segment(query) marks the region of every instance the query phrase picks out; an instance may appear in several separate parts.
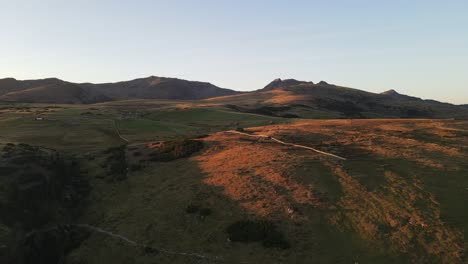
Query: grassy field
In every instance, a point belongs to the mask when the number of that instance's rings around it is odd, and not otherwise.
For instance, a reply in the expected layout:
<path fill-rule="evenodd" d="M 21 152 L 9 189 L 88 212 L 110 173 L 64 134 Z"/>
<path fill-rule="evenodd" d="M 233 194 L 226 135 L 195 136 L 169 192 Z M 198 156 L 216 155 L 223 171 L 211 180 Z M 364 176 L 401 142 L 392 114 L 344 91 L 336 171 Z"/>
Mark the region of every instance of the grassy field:
<path fill-rule="evenodd" d="M 91 188 L 84 202 L 84 212 L 72 223 L 91 225 L 138 243 L 138 246 L 106 233 L 93 232 L 65 257 L 67 263 L 464 263 L 466 247 L 464 240 L 468 226 L 466 204 L 468 200 L 468 122 L 455 120 L 351 120 L 321 120 L 291 119 L 233 111 L 223 106 L 209 104 L 207 99 L 204 103 L 156 101 L 121 102 L 95 105 L 70 105 L 0 104 L 0 148 L 7 143 L 25 143 L 58 150 L 78 159 L 82 173 Z M 276 230 L 267 238 L 275 242 L 285 240 L 289 247 L 266 246 L 260 242 L 231 242 L 227 229 L 237 223 L 264 223 L 269 220 Z M 221 131 L 243 128 L 247 133 L 271 136 L 286 142 L 308 146 L 344 157 L 343 161 L 308 150 L 278 144 L 268 138 L 255 138 Z M 193 146 L 185 141 L 171 141 L 182 138 L 198 138 L 195 153 L 185 151 L 184 146 Z M 158 141 L 170 141 L 170 159 L 158 159 L 164 145 Z M 7 228 L 0 225 L 0 236 L 6 232 Z"/>
<path fill-rule="evenodd" d="M 251 133 L 265 134 L 280 138 L 285 141 L 312 146 L 347 157 L 347 161 L 339 161 L 310 151 L 283 146 L 264 140 L 246 138 L 240 135 L 217 133 L 202 139 L 205 145 L 204 149 L 190 158 L 164 162 L 144 162 L 142 170 L 130 172 L 126 180 L 117 182 L 101 179 L 100 165 L 106 158 L 98 158 L 89 163 L 94 190 L 87 212 L 81 220 L 125 236 L 145 244 L 172 252 L 196 253 L 214 259 L 206 261 L 217 263 L 350 263 L 462 263 L 464 232 L 467 228 L 468 218 L 464 205 L 467 200 L 467 143 L 464 134 L 466 122 L 458 121 L 402 120 L 352 120 L 306 121 L 302 120 L 289 124 L 271 125 L 246 129 Z M 156 255 L 101 234 L 94 234 L 69 256 L 69 260 L 97 263 L 107 260 L 118 263 L 135 261 L 139 263 L 196 263 L 201 260 L 194 257 L 161 253 Z M 284 235 L 290 245 L 290 249 L 265 248 L 259 243 L 229 242 L 226 229 L 238 221 L 258 221 L 262 219 L 272 221 Z M 438 143 L 428 142 L 427 136 L 416 138 L 413 132 L 423 129 L 437 139 Z M 204 216 L 186 211 L 191 206 L 209 209 L 211 214 Z M 143 145 L 134 151 L 143 153 L 138 160 L 147 160 Z M 150 117 L 168 122 L 165 115 Z M 170 116 L 182 124 L 185 117 Z"/>
<path fill-rule="evenodd" d="M 218 108 L 183 108 L 154 105 L 149 110 L 144 108 L 134 109 L 134 105 L 117 107 L 116 106 L 62 105 L 52 108 L 47 105 L 29 104 L 3 104 L 0 111 L 0 142 L 20 142 L 68 151 L 76 152 L 100 150 L 126 142 L 117 135 L 116 127 L 122 137 L 134 143 L 163 140 L 179 137 L 193 137 L 214 132 L 242 127 L 249 127 L 277 123 L 283 123 L 289 121 L 285 119 L 244 113 L 231 112 Z M 44 118 L 37 121 L 36 118 Z"/>

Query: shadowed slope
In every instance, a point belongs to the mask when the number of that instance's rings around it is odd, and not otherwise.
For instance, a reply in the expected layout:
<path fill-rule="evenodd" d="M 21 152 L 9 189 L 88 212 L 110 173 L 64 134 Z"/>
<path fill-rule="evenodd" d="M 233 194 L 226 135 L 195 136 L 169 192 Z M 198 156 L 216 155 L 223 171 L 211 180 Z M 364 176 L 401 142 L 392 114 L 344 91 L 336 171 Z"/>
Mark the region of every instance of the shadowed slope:
<path fill-rule="evenodd" d="M 209 83 L 190 81 L 173 78 L 167 78 L 150 76 L 150 77 L 121 82 L 100 84 L 82 83 L 73 83 L 64 81 L 54 78 L 39 80 L 29 80 L 21 81 L 10 78 L 0 80 L 0 100 L 7 101 L 29 102 L 40 103 L 89 103 L 102 102 L 114 100 L 137 99 L 168 99 L 193 100 L 226 95 L 236 94 L 237 92 L 227 89 L 220 88 Z"/>
<path fill-rule="evenodd" d="M 251 93 L 208 99 L 212 103 L 223 103 L 239 111 L 287 117 L 317 118 L 376 118 L 380 117 L 397 118 L 468 118 L 468 110 L 463 107 L 431 100 L 423 100 L 419 98 L 399 94 L 393 90 L 378 94 L 350 88 L 332 85 L 322 81 L 316 84 L 292 80 L 285 80 L 277 79 L 262 89 Z"/>

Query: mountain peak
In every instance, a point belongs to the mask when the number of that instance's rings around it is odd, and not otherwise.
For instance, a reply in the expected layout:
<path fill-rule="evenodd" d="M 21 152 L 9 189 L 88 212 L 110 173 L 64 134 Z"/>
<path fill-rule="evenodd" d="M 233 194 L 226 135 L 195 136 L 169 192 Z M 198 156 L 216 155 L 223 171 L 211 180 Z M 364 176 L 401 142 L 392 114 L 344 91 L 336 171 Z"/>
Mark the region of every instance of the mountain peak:
<path fill-rule="evenodd" d="M 308 82 L 300 81 L 293 79 L 285 79 L 283 80 L 279 78 L 277 78 L 264 87 L 262 90 L 272 90 L 277 88 L 289 86 L 302 84 L 305 83 L 313 84 L 312 82 Z"/>
<path fill-rule="evenodd" d="M 4 78 L 0 79 L 0 81 L 16 81 L 16 79 L 11 77 L 6 77 L 8 78 Z"/>
<path fill-rule="evenodd" d="M 382 94 L 387 95 L 400 95 L 398 92 L 392 89 L 391 89 L 389 90 L 388 90 L 384 92 L 380 93 Z"/>
<path fill-rule="evenodd" d="M 322 81 L 319 82 L 318 85 L 330 85 L 330 84 L 322 80 Z"/>
<path fill-rule="evenodd" d="M 206 82 L 191 81 L 175 78 L 171 78 L 152 76 L 142 78 L 114 83 L 103 83 L 99 84 L 87 83 L 74 83 L 61 80 L 57 78 L 49 78 L 34 80 L 28 80 L 20 81 L 10 78 L 0 80 L 0 101 L 18 101 L 44 103 L 88 103 L 103 102 L 113 100 L 144 99 L 195 100 L 235 94 L 240 93 L 235 91 L 221 88 Z"/>

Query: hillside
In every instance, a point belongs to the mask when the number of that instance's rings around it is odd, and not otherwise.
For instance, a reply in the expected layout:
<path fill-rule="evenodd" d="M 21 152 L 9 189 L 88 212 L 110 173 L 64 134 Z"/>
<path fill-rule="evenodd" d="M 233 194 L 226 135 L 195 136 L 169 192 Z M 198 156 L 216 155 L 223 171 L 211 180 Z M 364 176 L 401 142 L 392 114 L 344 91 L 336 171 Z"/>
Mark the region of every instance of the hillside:
<path fill-rule="evenodd" d="M 85 104 L 108 101 L 132 99 L 163 99 L 186 100 L 194 100 L 220 96 L 230 95 L 239 93 L 231 90 L 220 88 L 209 83 L 190 81 L 173 78 L 167 78 L 150 76 L 150 77 L 121 82 L 113 83 L 94 84 L 90 83 L 73 83 L 64 81 L 54 78 L 39 80 L 30 80 L 20 81 L 12 78 L 0 79 L 0 101 L 30 102 L 35 103 L 55 103 L 78 104 Z"/>
<path fill-rule="evenodd" d="M 468 118 L 468 111 L 466 107 L 443 103 L 432 100 L 424 100 L 416 97 L 400 94 L 393 89 L 379 94 L 364 91 L 330 84 L 324 81 L 317 83 L 288 79 L 284 80 L 276 79 L 261 89 L 251 92 L 241 92 L 220 88 L 209 83 L 183 80 L 181 79 L 150 76 L 150 77 L 121 82 L 96 84 L 90 83 L 71 83 L 54 78 L 39 80 L 32 80 L 20 81 L 10 78 L 0 80 L 0 101 L 42 103 L 85 104 L 141 99 L 154 100 L 201 100 L 198 104 L 222 105 L 230 111 L 234 111 L 289 118 L 464 118 Z"/>
<path fill-rule="evenodd" d="M 111 99 L 99 93 L 88 91 L 78 85 L 54 78 L 39 80 L 20 81 L 10 78 L 0 80 L 0 101 L 24 102 L 41 103 L 66 103 L 70 104 L 91 103 L 106 101 Z"/>
<path fill-rule="evenodd" d="M 466 263 L 464 238 L 468 225 L 466 208 L 468 123 L 463 120 L 408 119 L 364 119 L 320 120 L 292 119 L 235 111 L 227 107 L 218 98 L 201 101 L 130 100 L 90 105 L 67 105 L 0 103 L 0 171 L 2 176 L 0 187 L 0 263 L 48 263 L 237 263 Z M 259 99 L 266 101 L 276 94 L 263 92 L 245 103 L 252 104 Z M 226 97 L 232 102 L 244 94 Z"/>
<path fill-rule="evenodd" d="M 400 94 L 393 90 L 378 94 L 350 88 L 333 85 L 322 81 L 316 84 L 309 82 L 276 79 L 264 88 L 251 93 L 208 99 L 210 103 L 224 104 L 228 107 L 237 111 L 288 117 L 315 118 L 429 118 L 468 118 L 468 111 L 463 107 L 431 100 L 423 100 L 419 98 Z"/>
<path fill-rule="evenodd" d="M 203 82 L 190 81 L 174 78 L 169 78 L 150 76 L 152 77 L 138 79 L 127 81 L 114 83 L 94 84 L 84 83 L 86 84 L 79 84 L 80 86 L 90 90 L 96 91 L 109 97 L 114 100 L 137 99 L 162 99 L 185 100 L 194 100 L 220 96 L 230 95 L 238 93 L 232 90 L 220 88 L 209 83 Z"/>

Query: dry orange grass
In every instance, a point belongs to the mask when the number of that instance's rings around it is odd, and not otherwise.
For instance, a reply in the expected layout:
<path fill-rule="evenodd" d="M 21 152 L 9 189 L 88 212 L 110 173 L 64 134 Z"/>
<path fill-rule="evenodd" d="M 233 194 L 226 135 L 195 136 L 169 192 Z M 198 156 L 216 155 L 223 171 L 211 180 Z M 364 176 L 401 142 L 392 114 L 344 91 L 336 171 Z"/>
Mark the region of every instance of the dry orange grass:
<path fill-rule="evenodd" d="M 371 242 L 373 247 L 378 250 L 386 249 L 397 254 L 405 253 L 417 258 L 419 252 L 415 252 L 415 247 L 423 249 L 426 256 L 434 255 L 439 257 L 446 263 L 458 263 L 463 253 L 463 232 L 446 227 L 440 218 L 440 210 L 437 203 L 432 196 L 420 187 L 421 183 L 414 180 L 409 181 L 389 171 L 385 172 L 385 176 L 388 183 L 385 187 L 385 192 L 369 192 L 357 181 L 340 168 L 335 168 L 335 172 L 344 190 L 344 194 L 338 203 L 339 207 L 353 210 L 344 214 L 335 214 L 330 218 L 330 222 L 344 231 L 349 227 L 366 240 Z M 426 204 L 424 210 L 415 207 L 415 204 L 422 201 Z M 431 261 L 430 257 L 422 261 Z"/>
<path fill-rule="evenodd" d="M 299 182 L 291 176 L 291 171 L 294 165 L 294 156 L 286 152 L 284 147 L 280 147 L 275 144 L 256 144 L 255 140 L 251 141 L 239 140 L 242 136 L 221 133 L 217 133 L 204 140 L 208 142 L 215 142 L 214 146 L 195 158 L 199 163 L 201 170 L 208 175 L 203 181 L 207 184 L 223 188 L 224 194 L 238 203 L 248 211 L 259 216 L 273 218 L 298 218 L 293 208 L 295 204 L 319 206 L 319 200 L 313 195 L 315 187 Z"/>
<path fill-rule="evenodd" d="M 302 101 L 308 98 L 304 95 L 301 95 L 295 94 L 292 92 L 279 89 L 278 89 L 270 91 L 269 92 L 265 92 L 274 96 L 266 101 L 265 100 L 266 103 L 281 104 L 286 104 L 299 101 Z"/>
<path fill-rule="evenodd" d="M 300 121 L 290 125 L 284 125 L 252 128 L 253 132 L 274 136 L 302 134 L 306 140 L 308 133 L 317 133 L 332 137 L 332 139 L 320 142 L 325 145 L 336 144 L 361 149 L 382 157 L 389 158 L 402 158 L 415 161 L 426 166 L 437 168 L 447 167 L 440 162 L 437 156 L 450 156 L 459 159 L 466 158 L 466 154 L 461 151 L 463 144 L 458 147 L 441 145 L 442 144 L 422 141 L 402 136 L 401 134 L 423 129 L 432 134 L 441 137 L 445 140 L 451 140 L 448 137 L 454 136 L 453 132 L 446 131 L 465 131 L 460 129 L 447 128 L 443 121 L 436 121 L 416 119 L 417 120 L 376 120 L 337 120 L 315 121 L 314 120 Z M 461 139 L 457 138 L 454 140 L 458 141 Z"/>
<path fill-rule="evenodd" d="M 383 171 L 385 182 L 379 190 L 370 190 L 355 178 L 348 174 L 342 163 L 316 153 L 277 144 L 268 139 L 256 139 L 236 134 L 218 133 L 204 139 L 208 146 L 203 153 L 193 158 L 206 176 L 203 181 L 210 186 L 221 187 L 224 195 L 237 202 L 247 211 L 255 215 L 272 219 L 292 219 L 296 221 L 306 221 L 311 215 L 297 213 L 294 207 L 299 206 L 311 208 L 337 210 L 337 214 L 329 214 L 328 220 L 330 224 L 341 230 L 355 232 L 377 252 L 399 255 L 406 254 L 417 262 L 433 261 L 435 258 L 444 263 L 459 263 L 463 254 L 463 233 L 459 230 L 446 226 L 440 216 L 440 206 L 434 195 L 425 190 L 422 182 L 415 177 L 409 178 L 401 176 L 390 170 Z M 460 132 L 467 132 L 462 128 L 455 128 L 443 120 L 346 120 L 306 121 L 302 120 L 291 124 L 260 127 L 248 129 L 250 133 L 268 135 L 285 140 L 293 138 L 293 143 L 306 145 L 344 156 L 350 160 L 364 158 L 409 160 L 435 170 L 459 170 L 457 165 L 467 160 L 466 148 L 468 140 L 455 135 Z M 317 196 L 317 186 L 307 184 L 292 176 L 295 169 L 301 166 L 305 156 L 319 160 L 334 172 L 342 189 L 342 195 L 335 204 L 324 202 Z M 422 131 L 436 138 L 435 142 L 419 139 L 415 133 Z M 451 142 L 453 136 L 455 144 L 446 145 L 440 142 Z M 315 142 L 312 135 L 316 135 Z"/>

